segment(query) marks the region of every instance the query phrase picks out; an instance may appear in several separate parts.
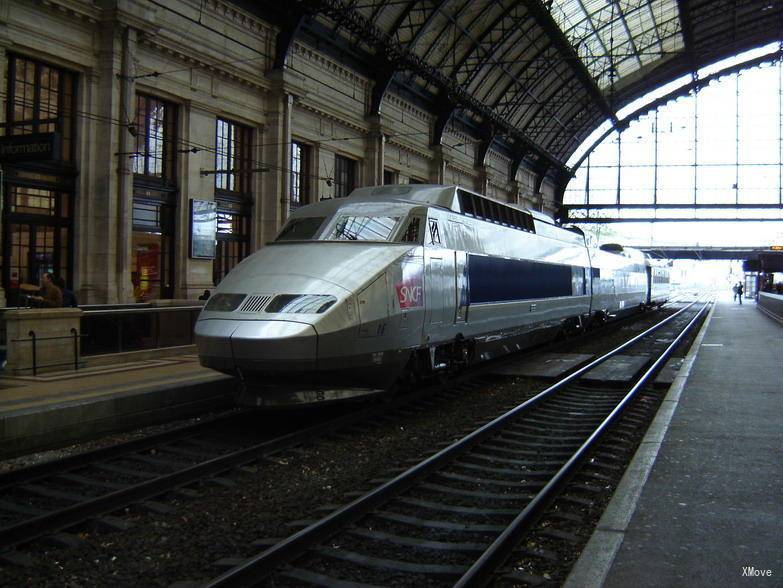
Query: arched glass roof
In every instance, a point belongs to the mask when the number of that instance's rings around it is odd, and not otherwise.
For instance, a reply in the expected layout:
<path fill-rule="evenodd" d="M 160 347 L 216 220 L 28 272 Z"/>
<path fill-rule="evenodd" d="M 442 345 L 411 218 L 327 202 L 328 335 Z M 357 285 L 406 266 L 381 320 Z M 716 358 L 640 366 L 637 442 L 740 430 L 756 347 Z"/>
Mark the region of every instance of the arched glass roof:
<path fill-rule="evenodd" d="M 589 134 L 605 122 L 620 127 L 617 111 L 652 90 L 686 74 L 692 76 L 704 65 L 783 38 L 783 1 L 768 0 L 292 0 L 280 7 L 278 3 L 234 0 L 248 10 L 269 18 L 280 27 L 279 41 L 302 36 L 360 68 L 375 81 L 374 111 L 382 112 L 384 94 L 390 90 L 418 100 L 444 120 L 457 119 L 484 131 L 491 141 L 558 174 L 561 185 L 568 179 L 568 160 Z"/>

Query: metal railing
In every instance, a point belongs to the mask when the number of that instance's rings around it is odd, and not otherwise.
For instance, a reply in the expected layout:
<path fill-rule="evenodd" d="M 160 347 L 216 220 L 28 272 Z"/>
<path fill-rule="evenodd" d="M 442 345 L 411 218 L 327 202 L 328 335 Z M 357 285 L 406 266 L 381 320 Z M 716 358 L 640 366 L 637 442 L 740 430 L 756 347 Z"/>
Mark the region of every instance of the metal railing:
<path fill-rule="evenodd" d="M 102 308 L 98 305 L 85 307 L 81 320 L 81 355 L 85 356 L 162 348 L 194 344 L 194 327 L 202 305 L 165 307 L 143 306 Z"/>
<path fill-rule="evenodd" d="M 37 376 L 38 370 L 42 368 L 69 366 L 72 365 L 74 370 L 79 370 L 79 339 L 82 337 L 75 328 L 70 328 L 70 335 L 43 337 L 38 337 L 33 329 L 28 332 L 29 339 L 12 339 L 11 342 L 16 343 L 21 343 L 30 342 L 32 346 L 32 366 L 24 368 L 15 367 L 13 371 L 32 371 L 33 376 Z M 43 341 L 66 340 L 73 339 L 73 360 L 64 362 L 50 363 L 42 365 L 38 365 L 38 342 Z"/>

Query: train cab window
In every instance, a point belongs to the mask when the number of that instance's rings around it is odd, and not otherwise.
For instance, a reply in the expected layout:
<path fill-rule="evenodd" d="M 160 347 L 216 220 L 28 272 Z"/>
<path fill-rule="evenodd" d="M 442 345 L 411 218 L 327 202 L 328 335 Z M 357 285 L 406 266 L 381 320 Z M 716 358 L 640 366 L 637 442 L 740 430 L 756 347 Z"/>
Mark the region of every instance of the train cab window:
<path fill-rule="evenodd" d="M 401 217 L 381 216 L 365 216 L 339 215 L 330 233 L 326 238 L 329 240 L 355 240 L 388 241 L 393 230 L 399 221 Z"/>
<path fill-rule="evenodd" d="M 413 216 L 409 218 L 408 223 L 404 231 L 399 240 L 402 242 L 417 243 L 422 243 L 423 237 L 421 229 L 421 218 L 417 216 Z"/>
<path fill-rule="evenodd" d="M 312 240 L 318 232 L 326 217 L 301 217 L 290 219 L 275 240 L 279 241 Z"/>

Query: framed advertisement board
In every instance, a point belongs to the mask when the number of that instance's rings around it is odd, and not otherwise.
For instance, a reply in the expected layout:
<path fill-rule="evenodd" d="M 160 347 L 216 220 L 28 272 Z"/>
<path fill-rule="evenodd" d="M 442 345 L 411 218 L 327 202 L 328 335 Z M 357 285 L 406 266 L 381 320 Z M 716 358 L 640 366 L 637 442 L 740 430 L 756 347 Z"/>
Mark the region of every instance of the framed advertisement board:
<path fill-rule="evenodd" d="M 213 201 L 190 199 L 190 257 L 196 259 L 214 259 L 216 248 L 216 240 L 217 220 L 216 203 Z"/>

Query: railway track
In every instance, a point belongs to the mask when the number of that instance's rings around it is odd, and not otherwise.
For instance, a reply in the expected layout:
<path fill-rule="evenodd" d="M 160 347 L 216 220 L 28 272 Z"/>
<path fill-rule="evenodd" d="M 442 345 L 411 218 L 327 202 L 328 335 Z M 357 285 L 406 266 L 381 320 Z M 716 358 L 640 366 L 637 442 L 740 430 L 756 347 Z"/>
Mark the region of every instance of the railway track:
<path fill-rule="evenodd" d="M 52 544 L 70 548 L 79 543 L 75 532 L 88 525 L 110 530 L 122 530 L 127 524 L 111 515 L 130 507 L 154 513 L 171 512 L 164 497 L 168 495 L 187 497 L 194 494 L 188 487 L 203 483 L 231 485 L 231 479 L 222 477 L 231 470 L 247 470 L 253 463 L 316 438 L 360 426 L 364 429 L 400 414 L 435 403 L 447 401 L 452 396 L 482 385 L 483 368 L 451 381 L 447 389 L 439 385 L 429 386 L 413 395 L 348 413 L 310 426 L 300 423 L 299 430 L 292 432 L 290 423 L 271 425 L 267 436 L 255 443 L 241 438 L 228 439 L 215 434 L 218 429 L 231 428 L 233 420 L 243 417 L 244 413 L 225 415 L 177 429 L 55 461 L 0 474 L 0 561 L 19 562 L 15 548 L 43 538 Z M 618 326 L 628 321 L 616 321 Z M 611 327 L 606 326 L 591 335 Z"/>
<path fill-rule="evenodd" d="M 279 586 L 310 584 L 335 586 L 384 585 L 443 585 L 474 586 L 489 583 L 512 554 L 517 558 L 527 555 L 517 547 L 590 455 L 594 455 L 595 447 L 646 386 L 708 307 L 706 303 L 696 312 L 692 304 L 592 362 L 523 403 L 414 466 L 316 521 L 299 521 L 301 530 L 282 540 L 268 539 L 256 543 L 267 548 L 208 582 L 209 588 L 265 584 Z M 601 364 L 634 345 L 644 345 L 650 357 L 639 376 L 625 386 L 587 379 Z M 590 484 L 582 485 L 589 493 Z"/>
<path fill-rule="evenodd" d="M 220 476 L 229 471 L 247 469 L 254 463 L 318 437 L 331 434 L 358 424 L 365 426 L 374 419 L 387 418 L 396 411 L 415 409 L 417 404 L 443 400 L 478 384 L 467 382 L 448 390 L 435 386 L 428 388 L 418 398 L 402 398 L 388 403 L 353 409 L 331 419 L 310 413 L 294 422 L 281 422 L 276 413 L 256 416 L 253 410 L 224 414 L 198 423 L 60 459 L 0 474 L 0 560 L 16 563 L 14 548 L 42 538 L 53 544 L 68 547 L 78 542 L 74 534 L 61 532 L 75 530 L 88 522 L 108 530 L 122 530 L 126 524 L 110 515 L 131 506 L 146 511 L 164 513 L 172 511 L 160 498 L 170 493 L 186 498 L 194 493 L 186 487 L 202 483 L 230 485 L 231 481 Z M 248 416 L 257 419 L 256 429 L 267 431 L 260 441 L 251 442 L 241 436 L 220 434 Z"/>

